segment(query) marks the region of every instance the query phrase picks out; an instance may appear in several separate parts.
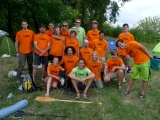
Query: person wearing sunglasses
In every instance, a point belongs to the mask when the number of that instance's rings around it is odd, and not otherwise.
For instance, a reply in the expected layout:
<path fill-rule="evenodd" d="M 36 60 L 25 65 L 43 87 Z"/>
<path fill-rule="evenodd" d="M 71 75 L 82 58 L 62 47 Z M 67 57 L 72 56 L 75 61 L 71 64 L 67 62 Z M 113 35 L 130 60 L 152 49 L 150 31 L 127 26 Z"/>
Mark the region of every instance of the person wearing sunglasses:
<path fill-rule="evenodd" d="M 71 28 L 78 30 L 76 31 L 78 31 L 77 38 L 79 40 L 80 46 L 81 48 L 83 45 L 83 41 L 86 36 L 86 34 L 84 28 L 83 28 L 79 25 L 81 25 L 81 20 L 80 19 L 76 19 L 75 26 Z"/>

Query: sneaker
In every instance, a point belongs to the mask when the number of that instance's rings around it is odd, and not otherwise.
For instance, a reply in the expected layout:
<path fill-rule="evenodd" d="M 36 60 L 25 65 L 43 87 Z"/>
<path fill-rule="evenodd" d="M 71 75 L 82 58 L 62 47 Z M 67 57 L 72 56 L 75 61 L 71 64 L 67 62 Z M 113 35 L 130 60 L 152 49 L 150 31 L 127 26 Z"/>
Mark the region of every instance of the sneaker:
<path fill-rule="evenodd" d="M 144 100 L 145 96 L 142 94 L 138 97 L 142 100 Z"/>
<path fill-rule="evenodd" d="M 125 90 L 122 94 L 125 96 L 131 93 L 130 92 L 130 91 Z"/>
<path fill-rule="evenodd" d="M 124 84 L 126 81 L 124 77 L 123 82 Z"/>

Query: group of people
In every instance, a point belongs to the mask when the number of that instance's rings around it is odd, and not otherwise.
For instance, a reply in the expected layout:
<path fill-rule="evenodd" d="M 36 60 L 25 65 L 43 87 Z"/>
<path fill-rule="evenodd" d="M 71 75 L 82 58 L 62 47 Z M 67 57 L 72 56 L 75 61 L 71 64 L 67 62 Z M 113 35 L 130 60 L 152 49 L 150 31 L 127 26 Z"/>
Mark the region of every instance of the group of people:
<path fill-rule="evenodd" d="M 27 21 L 22 21 L 22 30 L 18 31 L 16 35 L 15 48 L 16 46 L 16 54 L 19 59 L 18 63 L 17 80 L 18 83 L 22 82 L 21 76 L 23 69 L 25 65 L 25 61 L 27 60 L 29 73 L 33 76 L 33 80 L 36 81 L 36 76 L 38 65 L 42 64 L 42 69 L 41 80 L 47 83 L 47 90 L 44 96 L 49 96 L 50 91 L 50 87 L 57 88 L 60 78 L 58 75 L 61 70 L 65 70 L 68 76 L 68 81 L 71 87 L 73 87 L 76 92 L 76 98 L 80 98 L 80 90 L 83 90 L 83 97 L 87 100 L 87 92 L 90 86 L 94 83 L 99 88 L 104 88 L 103 83 L 105 82 L 110 83 L 112 79 L 118 79 L 117 88 L 121 89 L 123 81 L 125 82 L 126 71 L 129 64 L 129 57 L 134 57 L 134 62 L 133 71 L 131 76 L 131 80 L 129 81 L 127 89 L 124 91 L 124 95 L 130 94 L 130 89 L 134 83 L 135 79 L 140 79 L 142 76 L 142 90 L 140 98 L 144 99 L 145 93 L 150 79 L 149 74 L 149 61 L 152 57 L 148 52 L 146 48 L 134 40 L 134 36 L 128 32 L 129 27 L 128 24 L 124 24 L 123 27 L 124 32 L 119 35 L 116 44 L 118 50 L 111 51 L 111 58 L 107 59 L 109 46 L 105 38 L 105 32 L 97 30 L 98 23 L 95 19 L 91 23 L 92 29 L 88 31 L 86 36 L 84 28 L 81 27 L 81 19 L 76 19 L 74 27 L 68 29 L 68 24 L 65 20 L 62 24 L 62 27 L 55 27 L 54 29 L 54 25 L 51 21 L 48 25 L 48 31 L 43 23 L 39 27 L 40 33 L 36 34 L 31 30 L 28 29 L 28 25 Z M 33 46 L 34 48 L 34 58 L 33 55 Z M 34 68 L 32 65 L 34 60 Z M 48 65 L 48 61 L 52 62 Z"/>

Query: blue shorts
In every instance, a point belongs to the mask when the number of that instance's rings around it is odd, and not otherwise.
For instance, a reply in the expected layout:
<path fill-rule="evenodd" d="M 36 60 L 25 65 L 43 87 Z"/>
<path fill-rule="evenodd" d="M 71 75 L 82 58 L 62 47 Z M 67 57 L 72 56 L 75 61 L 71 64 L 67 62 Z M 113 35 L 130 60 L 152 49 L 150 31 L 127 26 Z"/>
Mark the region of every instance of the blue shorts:
<path fill-rule="evenodd" d="M 39 55 L 35 53 L 34 58 L 34 65 L 40 65 L 42 62 L 42 65 L 48 65 L 48 56 L 39 56 Z"/>

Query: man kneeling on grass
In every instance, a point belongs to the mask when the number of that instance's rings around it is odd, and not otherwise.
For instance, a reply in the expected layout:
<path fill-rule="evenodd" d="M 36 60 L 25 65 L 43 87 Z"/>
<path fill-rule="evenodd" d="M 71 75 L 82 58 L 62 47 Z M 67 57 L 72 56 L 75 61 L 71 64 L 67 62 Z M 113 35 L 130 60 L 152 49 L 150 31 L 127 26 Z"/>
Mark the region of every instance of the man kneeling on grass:
<path fill-rule="evenodd" d="M 114 79 L 118 78 L 118 84 L 117 86 L 119 90 L 121 87 L 122 82 L 124 77 L 124 74 L 125 66 L 121 58 L 117 57 L 117 51 L 111 51 L 111 58 L 109 58 L 106 62 L 105 70 L 104 71 L 104 76 L 105 74 L 104 78 L 104 82 L 109 82 L 112 80 L 110 79 Z"/>
<path fill-rule="evenodd" d="M 83 94 L 83 98 L 86 99 L 87 99 L 87 95 L 86 94 L 90 85 L 93 80 L 93 79 L 95 76 L 85 65 L 85 61 L 82 57 L 80 60 L 79 58 L 78 65 L 78 66 L 74 68 L 73 69 L 69 75 L 69 76 L 71 79 L 73 85 L 76 91 L 76 95 L 77 93 L 76 97 L 77 99 L 80 98 L 80 94 L 79 89 L 84 90 Z"/>
<path fill-rule="evenodd" d="M 130 90 L 135 81 L 136 80 L 142 78 L 143 82 L 142 83 L 142 89 L 141 93 L 139 97 L 140 99 L 144 99 L 146 90 L 148 85 L 148 81 L 150 81 L 150 60 L 152 57 L 149 53 L 147 49 L 139 43 L 135 41 L 132 41 L 126 44 L 126 43 L 122 41 L 124 40 L 119 40 L 116 42 L 116 46 L 120 48 L 121 49 L 126 49 L 127 54 L 134 59 L 134 61 L 133 70 L 131 75 L 131 79 L 128 84 L 126 91 L 125 90 L 124 95 L 126 95 L 130 93 Z"/>
<path fill-rule="evenodd" d="M 46 82 L 47 80 L 47 90 L 45 96 L 48 97 L 49 95 L 50 89 L 52 85 L 53 88 L 57 88 L 58 82 L 60 80 L 60 76 L 59 78 L 58 75 L 61 69 L 62 71 L 63 69 L 59 64 L 59 58 L 58 57 L 54 57 L 53 59 L 53 63 L 49 66 L 48 65 L 47 72 L 48 76 Z"/>

